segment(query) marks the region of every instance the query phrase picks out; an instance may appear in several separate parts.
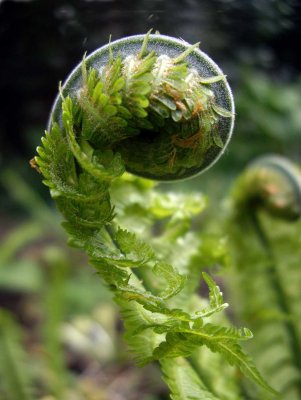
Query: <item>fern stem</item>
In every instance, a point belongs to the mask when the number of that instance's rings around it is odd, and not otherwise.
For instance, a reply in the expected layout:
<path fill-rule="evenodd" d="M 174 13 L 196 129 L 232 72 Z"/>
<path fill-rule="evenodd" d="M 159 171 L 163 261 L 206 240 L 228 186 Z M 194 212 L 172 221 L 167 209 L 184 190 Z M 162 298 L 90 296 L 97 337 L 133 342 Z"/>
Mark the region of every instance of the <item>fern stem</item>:
<path fill-rule="evenodd" d="M 292 315 L 292 313 L 289 302 L 287 301 L 287 297 L 278 272 L 276 258 L 272 247 L 268 237 L 260 221 L 256 212 L 250 212 L 250 217 L 255 233 L 262 248 L 266 254 L 270 262 L 267 272 L 272 286 L 277 296 L 278 307 L 284 315 L 288 316 Z M 299 372 L 298 389 L 301 399 L 301 349 L 299 341 L 297 329 L 293 320 L 287 318 L 284 322 L 285 328 L 290 338 L 289 344 L 291 351 L 292 359 L 296 368 Z"/>
<path fill-rule="evenodd" d="M 117 241 L 115 236 L 115 232 L 113 227 L 112 224 L 106 224 L 105 226 L 105 230 L 108 234 L 112 243 L 115 247 L 117 249 L 123 254 L 123 252 Z"/>

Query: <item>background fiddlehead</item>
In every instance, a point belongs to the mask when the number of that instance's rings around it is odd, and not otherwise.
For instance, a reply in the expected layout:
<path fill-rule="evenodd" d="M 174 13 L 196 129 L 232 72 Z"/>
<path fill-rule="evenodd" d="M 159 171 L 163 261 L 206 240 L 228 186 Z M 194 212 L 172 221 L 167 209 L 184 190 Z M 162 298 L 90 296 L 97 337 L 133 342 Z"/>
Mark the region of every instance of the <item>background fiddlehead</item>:
<path fill-rule="evenodd" d="M 208 57 L 184 42 L 163 36 L 146 34 L 115 41 L 97 51 L 83 61 L 73 72 L 62 89 L 52 111 L 49 127 L 32 165 L 41 171 L 56 203 L 65 218 L 63 225 L 69 235 L 70 244 L 86 251 L 93 266 L 113 292 L 125 321 L 126 337 L 138 363 L 143 364 L 155 360 L 160 362 L 174 399 L 211 398 L 238 398 L 234 391 L 230 396 L 221 388 L 215 390 L 211 375 L 204 384 L 201 374 L 201 364 L 193 356 L 201 345 L 222 357 L 267 390 L 271 390 L 262 378 L 250 359 L 243 351 L 239 343 L 253 337 L 248 329 L 225 326 L 223 318 L 216 323 L 215 315 L 227 307 L 219 288 L 207 274 L 202 275 L 209 288 L 209 304 L 195 294 L 197 280 L 201 275 L 199 258 L 195 257 L 199 248 L 199 237 L 189 231 L 191 217 L 204 209 L 204 198 L 198 194 L 186 196 L 158 193 L 151 182 L 124 174 L 124 169 L 142 176 L 165 180 L 185 178 L 208 168 L 222 153 L 230 138 L 233 126 L 233 105 L 232 96 L 223 74 Z M 176 245 L 181 256 L 177 257 L 167 248 L 171 244 Z M 190 360 L 183 376 L 179 371 L 190 356 Z M 137 225 L 137 208 L 142 218 Z"/>
<path fill-rule="evenodd" d="M 250 344 L 249 348 L 266 377 L 282 394 L 281 398 L 299 399 L 301 394 L 301 354 L 300 306 L 301 302 L 300 291 L 300 227 L 301 205 L 301 173 L 298 167 L 284 158 L 277 156 L 266 156 L 259 159 L 249 166 L 235 185 L 232 194 L 232 216 L 228 228 L 233 255 L 236 267 L 229 281 L 234 296 L 238 296 L 237 311 L 240 318 L 252 328 L 257 339 L 254 345 Z"/>

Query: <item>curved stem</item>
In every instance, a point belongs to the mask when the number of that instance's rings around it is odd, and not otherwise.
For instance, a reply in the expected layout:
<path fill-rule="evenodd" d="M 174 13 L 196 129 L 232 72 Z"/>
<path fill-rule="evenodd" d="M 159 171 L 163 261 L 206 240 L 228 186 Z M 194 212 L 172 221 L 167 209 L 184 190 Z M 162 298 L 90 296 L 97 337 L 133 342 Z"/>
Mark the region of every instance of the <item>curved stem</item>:
<path fill-rule="evenodd" d="M 272 287 L 277 294 L 278 307 L 284 315 L 288 316 L 292 315 L 290 305 L 278 271 L 276 258 L 272 247 L 266 232 L 265 232 L 256 212 L 251 212 L 250 215 L 251 221 L 255 231 L 256 235 L 261 246 L 265 252 L 270 262 L 269 266 L 267 270 Z M 296 368 L 299 372 L 298 388 L 301 397 L 301 349 L 297 329 L 294 323 L 294 321 L 288 318 L 283 322 L 290 338 L 289 345 L 291 350 L 292 358 Z"/>
<path fill-rule="evenodd" d="M 115 234 L 113 226 L 110 224 L 106 224 L 105 226 L 105 230 L 108 234 L 112 243 L 116 249 L 117 249 L 123 254 L 124 254 L 117 241 L 115 237 Z"/>

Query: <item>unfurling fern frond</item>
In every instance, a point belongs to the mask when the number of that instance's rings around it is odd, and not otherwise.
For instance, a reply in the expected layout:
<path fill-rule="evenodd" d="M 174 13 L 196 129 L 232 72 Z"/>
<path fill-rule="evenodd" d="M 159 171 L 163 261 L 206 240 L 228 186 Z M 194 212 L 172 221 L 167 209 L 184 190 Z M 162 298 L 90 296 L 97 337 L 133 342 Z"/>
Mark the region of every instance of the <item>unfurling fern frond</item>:
<path fill-rule="evenodd" d="M 280 399 L 298 400 L 301 396 L 301 327 L 300 320 L 301 298 L 301 276 L 300 272 L 301 250 L 301 172 L 294 164 L 279 156 L 266 156 L 253 163 L 239 179 L 233 190 L 233 205 L 231 217 L 228 224 L 229 240 L 233 254 L 234 268 L 229 280 L 231 291 L 237 300 L 236 311 L 242 321 L 250 326 L 256 337 L 256 343 L 248 343 L 247 347 L 269 381 L 281 394 Z"/>
<path fill-rule="evenodd" d="M 154 183 L 122 173 L 125 169 L 143 176 L 164 180 L 184 178 L 203 171 L 220 156 L 231 135 L 233 124 L 233 104 L 230 90 L 221 71 L 207 56 L 184 42 L 163 36 L 149 34 L 124 39 L 110 44 L 83 60 L 82 65 L 75 70 L 62 89 L 53 109 L 49 129 L 39 148 L 35 162 L 45 178 L 44 183 L 49 186 L 52 195 L 65 219 L 63 225 L 69 235 L 70 244 L 86 251 L 92 264 L 113 293 L 123 316 L 129 345 L 140 365 L 157 359 L 162 365 L 174 399 L 214 398 L 190 365 L 185 372 L 179 368 L 189 362 L 182 359 L 190 357 L 202 346 L 220 354 L 258 384 L 272 392 L 238 343 L 252 337 L 248 329 L 238 329 L 216 323 L 210 319 L 226 307 L 220 290 L 208 274 L 202 274 L 209 288 L 209 304 L 194 292 L 198 285 L 193 279 L 201 275 L 199 235 L 189 231 L 192 216 L 202 212 L 206 203 L 201 195 L 162 194 L 154 188 Z M 221 255 L 209 251 L 209 258 L 217 260 Z M 171 244 L 181 252 L 176 258 Z"/>

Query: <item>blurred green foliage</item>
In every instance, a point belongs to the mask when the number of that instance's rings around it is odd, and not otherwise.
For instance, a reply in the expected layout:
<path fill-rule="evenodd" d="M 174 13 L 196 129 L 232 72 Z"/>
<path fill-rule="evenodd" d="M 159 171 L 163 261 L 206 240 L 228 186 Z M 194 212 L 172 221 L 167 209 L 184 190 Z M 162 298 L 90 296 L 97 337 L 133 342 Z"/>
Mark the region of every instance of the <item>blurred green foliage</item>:
<path fill-rule="evenodd" d="M 91 269 L 82 265 L 87 263 L 85 258 L 66 247 L 65 238 L 59 225 L 59 217 L 19 175 L 12 171 L 5 171 L 1 176 L 1 183 L 6 187 L 8 196 L 15 204 L 26 209 L 28 217 L 21 220 L 11 220 L 8 226 L 1 225 L 2 242 L 0 252 L 0 397 L 8 400 L 51 399 L 81 400 L 86 399 L 106 399 L 111 392 L 112 400 L 117 392 L 124 393 L 140 390 L 140 381 L 146 387 L 158 386 L 158 391 L 162 390 L 163 384 L 155 385 L 157 373 L 152 367 L 143 373 L 134 373 L 124 347 L 120 345 L 120 339 L 118 331 L 118 314 L 111 301 L 111 295 Z M 129 380 L 118 383 L 124 373 Z M 111 365 L 117 358 L 120 362 L 116 368 Z M 109 380 L 111 389 L 106 388 Z"/>
<path fill-rule="evenodd" d="M 300 157 L 301 117 L 300 111 L 301 107 L 301 78 L 296 79 L 292 82 L 287 83 L 279 81 L 261 73 L 257 73 L 254 71 L 243 71 L 240 85 L 235 94 L 237 111 L 236 132 L 236 136 L 232 144 L 231 155 L 239 164 L 244 163 L 261 154 L 270 153 L 276 153 L 285 155 L 300 163 Z"/>

